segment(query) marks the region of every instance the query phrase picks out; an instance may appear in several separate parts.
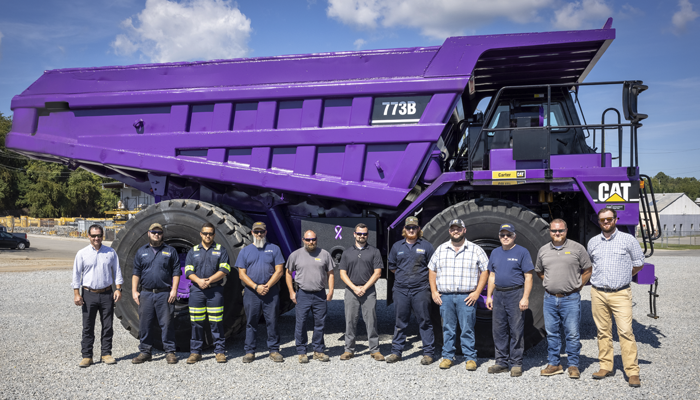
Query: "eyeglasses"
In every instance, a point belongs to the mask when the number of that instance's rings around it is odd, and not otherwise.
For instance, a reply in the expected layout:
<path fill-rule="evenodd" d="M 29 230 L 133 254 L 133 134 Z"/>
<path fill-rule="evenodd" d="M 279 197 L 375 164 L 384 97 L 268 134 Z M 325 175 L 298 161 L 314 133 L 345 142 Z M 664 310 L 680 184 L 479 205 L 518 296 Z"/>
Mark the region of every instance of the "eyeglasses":
<path fill-rule="evenodd" d="M 405 229 L 408 230 L 415 230 L 419 229 L 419 227 L 415 225 L 410 225 L 412 226 L 406 226 Z"/>
<path fill-rule="evenodd" d="M 513 234 L 511 233 L 499 233 L 499 237 L 502 238 L 507 238 L 505 237 L 509 238 L 513 236 Z"/>
<path fill-rule="evenodd" d="M 304 238 L 303 240 L 307 242 L 313 242 L 317 241 L 317 238 Z"/>
<path fill-rule="evenodd" d="M 256 230 L 252 232 L 255 234 L 260 235 L 261 235 L 265 233 L 267 231 L 265 230 Z"/>
<path fill-rule="evenodd" d="M 368 232 L 354 232 L 355 235 L 360 236 L 368 236 Z"/>
<path fill-rule="evenodd" d="M 606 218 L 599 218 L 599 221 L 602 223 L 610 223 L 614 221 L 616 219 L 612 217 L 608 217 Z"/>
<path fill-rule="evenodd" d="M 163 232 L 161 231 L 155 231 L 152 230 L 148 232 L 154 235 L 163 235 Z"/>
<path fill-rule="evenodd" d="M 98 234 L 96 235 L 89 235 L 91 239 L 92 238 L 102 238 L 103 236 L 102 234 Z"/>
<path fill-rule="evenodd" d="M 216 234 L 213 232 L 200 232 L 201 235 L 206 236 L 213 236 Z"/>
<path fill-rule="evenodd" d="M 563 233 L 566 232 L 566 229 L 550 229 L 550 232 L 557 234 Z"/>

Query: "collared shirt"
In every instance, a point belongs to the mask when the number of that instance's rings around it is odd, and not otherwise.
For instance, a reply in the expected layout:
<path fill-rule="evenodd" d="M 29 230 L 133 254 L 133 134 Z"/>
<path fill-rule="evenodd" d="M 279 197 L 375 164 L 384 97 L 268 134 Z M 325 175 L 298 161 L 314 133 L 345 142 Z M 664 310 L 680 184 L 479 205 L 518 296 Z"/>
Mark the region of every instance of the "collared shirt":
<path fill-rule="evenodd" d="M 266 284 L 271 278 L 275 271 L 275 265 L 283 265 L 285 261 L 278 246 L 272 243 L 266 242 L 263 248 L 258 248 L 253 244 L 246 246 L 239 254 L 236 259 L 235 268 L 245 269 L 248 277 L 256 284 Z M 270 291 L 275 292 L 279 289 L 279 285 L 275 285 Z"/>
<path fill-rule="evenodd" d="M 427 265 L 434 252 L 432 244 L 423 238 L 419 238 L 412 246 L 404 239 L 397 242 L 393 245 L 388 257 L 388 268 L 395 273 L 394 289 L 424 289 L 429 288 L 428 269 Z"/>
<path fill-rule="evenodd" d="M 74 262 L 73 268 L 72 289 L 79 289 L 82 285 L 95 290 L 103 289 L 115 283 L 119 285 L 123 284 L 123 280 L 116 251 L 110 247 L 101 244 L 100 250 L 95 250 L 91 244 L 77 252 Z"/>
<path fill-rule="evenodd" d="M 501 245 L 492 251 L 488 266 L 488 270 L 495 273 L 495 285 L 498 287 L 509 287 L 523 285 L 525 280 L 524 274 L 533 270 L 534 268 L 529 251 L 520 245 L 515 244 L 511 249 L 505 251 Z"/>
<path fill-rule="evenodd" d="M 201 245 L 195 245 L 188 253 L 186 258 L 185 275 L 188 277 L 193 274 L 200 278 L 208 278 L 220 271 L 227 275 L 230 273 L 230 268 L 228 255 L 226 249 L 214 241 L 208 250 Z M 218 286 L 223 282 L 221 281 L 214 282 L 213 286 Z M 198 287 L 196 283 L 193 282 L 193 286 Z"/>
<path fill-rule="evenodd" d="M 172 287 L 172 277 L 181 275 L 182 273 L 179 256 L 176 249 L 166 244 L 157 249 L 148 244 L 139 248 L 135 254 L 133 268 L 133 275 L 140 277 L 140 283 L 143 288 L 150 289 L 164 289 Z"/>
<path fill-rule="evenodd" d="M 480 272 L 486 271 L 488 264 L 488 258 L 481 247 L 466 240 L 457 253 L 455 250 L 451 241 L 445 242 L 436 249 L 428 264 L 428 268 L 437 274 L 436 278 L 437 290 L 441 293 L 465 293 L 474 291 L 478 284 Z"/>
<path fill-rule="evenodd" d="M 350 280 L 354 285 L 363 286 L 369 281 L 377 269 L 383 269 L 383 263 L 381 254 L 377 248 L 369 245 L 366 245 L 361 249 L 354 245 L 346 249 L 343 253 L 339 264 L 338 269 L 346 271 Z"/>
<path fill-rule="evenodd" d="M 567 239 L 562 246 L 554 246 L 552 242 L 546 244 L 539 249 L 536 261 L 535 271 L 539 273 L 544 273 L 543 287 L 550 293 L 557 294 L 569 293 L 581 287 L 582 283 L 582 272 L 592 267 L 590 258 L 585 248 L 577 242 Z"/>
<path fill-rule="evenodd" d="M 315 292 L 325 289 L 328 278 L 328 273 L 332 271 L 334 267 L 334 261 L 329 252 L 324 249 L 317 248 L 310 253 L 303 247 L 293 252 L 289 257 L 286 264 L 286 268 L 291 272 L 296 272 L 294 281 L 298 283 L 301 290 Z"/>
<path fill-rule="evenodd" d="M 610 239 L 606 239 L 602 233 L 592 238 L 588 243 L 588 252 L 590 256 L 592 264 L 592 269 L 591 284 L 596 287 L 612 289 L 617 289 L 629 284 L 632 279 L 632 268 L 643 266 L 645 257 L 637 240 L 631 235 L 620 231 L 616 229 L 612 234 Z"/>

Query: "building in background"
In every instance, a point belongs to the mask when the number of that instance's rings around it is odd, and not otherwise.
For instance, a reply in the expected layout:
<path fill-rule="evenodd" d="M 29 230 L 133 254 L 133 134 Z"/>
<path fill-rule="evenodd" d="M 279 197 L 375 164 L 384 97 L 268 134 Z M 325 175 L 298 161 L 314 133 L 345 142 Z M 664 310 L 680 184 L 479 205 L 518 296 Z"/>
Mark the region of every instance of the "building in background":
<path fill-rule="evenodd" d="M 656 202 L 660 223 L 660 227 L 654 227 L 654 230 L 661 229 L 663 236 L 679 236 L 700 235 L 700 205 L 683 193 L 655 193 Z M 653 212 L 653 203 L 650 201 L 650 208 Z"/>
<path fill-rule="evenodd" d="M 106 183 L 102 184 L 102 189 L 120 189 L 120 204 L 118 205 L 118 209 L 122 209 L 128 211 L 137 211 L 155 203 L 153 196 L 120 182 L 115 182 L 111 183 Z"/>

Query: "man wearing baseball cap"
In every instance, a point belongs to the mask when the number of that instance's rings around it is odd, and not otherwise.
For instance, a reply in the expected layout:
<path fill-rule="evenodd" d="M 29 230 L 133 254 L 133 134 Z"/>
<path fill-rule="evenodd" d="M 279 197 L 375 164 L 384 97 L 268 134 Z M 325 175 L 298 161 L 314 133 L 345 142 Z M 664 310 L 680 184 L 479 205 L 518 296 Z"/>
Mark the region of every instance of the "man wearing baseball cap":
<path fill-rule="evenodd" d="M 457 326 L 461 328 L 460 342 L 466 362 L 466 370 L 473 371 L 477 369 L 476 359 L 475 340 L 476 305 L 480 295 L 487 282 L 489 274 L 487 269 L 488 259 L 483 249 L 477 245 L 465 239 L 467 229 L 462 219 L 455 219 L 450 222 L 449 229 L 450 240 L 440 245 L 431 258 L 428 264 L 430 284 L 433 301 L 440 306 L 440 314 L 442 318 L 443 336 L 442 360 L 439 366 L 443 369 L 451 368 L 455 355 L 455 337 Z"/>
<path fill-rule="evenodd" d="M 486 307 L 492 311 L 492 329 L 495 351 L 496 364 L 488 368 L 488 373 L 498 373 L 510 371 L 511 377 L 518 377 L 522 375 L 522 364 L 524 348 L 524 325 L 523 312 L 529 308 L 529 296 L 532 286 L 532 278 L 534 267 L 530 253 L 523 247 L 515 244 L 516 235 L 514 225 L 505 223 L 500 226 L 498 235 L 502 246 L 493 250 L 488 263 L 489 276 Z"/>
<path fill-rule="evenodd" d="M 388 256 L 388 267 L 395 275 L 393 294 L 395 308 L 396 322 L 391 354 L 386 359 L 387 364 L 400 361 L 406 338 L 406 330 L 410 321 L 412 311 L 418 321 L 420 334 L 423 344 L 423 357 L 421 361 L 422 366 L 433 363 L 435 338 L 429 310 L 431 301 L 431 296 L 428 269 L 427 265 L 434 252 L 433 246 L 426 240 L 422 238 L 423 234 L 416 217 L 413 216 L 406 218 L 402 235 L 404 239 L 399 241 L 394 244 Z"/>

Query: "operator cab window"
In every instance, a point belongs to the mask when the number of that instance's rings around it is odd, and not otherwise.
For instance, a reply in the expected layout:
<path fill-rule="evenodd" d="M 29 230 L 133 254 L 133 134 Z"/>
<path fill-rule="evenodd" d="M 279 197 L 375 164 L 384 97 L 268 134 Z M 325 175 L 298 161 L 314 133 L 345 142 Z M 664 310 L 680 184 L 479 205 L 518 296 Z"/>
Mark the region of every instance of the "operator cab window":
<path fill-rule="evenodd" d="M 497 108 L 489 125 L 490 128 L 540 127 L 547 126 L 547 117 L 546 112 L 547 104 L 545 100 L 544 102 L 505 102 L 500 104 Z M 557 126 L 566 125 L 566 119 L 564 115 L 561 103 L 553 101 L 550 105 L 550 111 L 549 116 L 551 120 L 551 126 Z M 552 129 L 552 132 L 561 132 L 567 129 Z"/>

